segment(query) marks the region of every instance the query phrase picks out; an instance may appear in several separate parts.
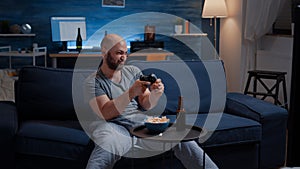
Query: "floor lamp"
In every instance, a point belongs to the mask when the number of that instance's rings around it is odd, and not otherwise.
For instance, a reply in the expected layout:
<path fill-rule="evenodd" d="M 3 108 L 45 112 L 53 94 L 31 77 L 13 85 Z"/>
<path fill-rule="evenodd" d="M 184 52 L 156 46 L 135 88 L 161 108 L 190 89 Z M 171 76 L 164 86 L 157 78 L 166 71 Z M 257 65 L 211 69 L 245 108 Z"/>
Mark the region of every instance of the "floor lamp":
<path fill-rule="evenodd" d="M 216 20 L 218 18 L 222 18 L 227 17 L 227 9 L 226 5 L 225 0 L 205 0 L 202 14 L 202 18 L 214 18 L 214 46 L 216 51 L 217 46 L 216 43 L 216 23 L 217 25 Z M 217 60 L 217 55 L 215 51 L 215 60 L 216 58 Z M 210 25 L 212 25 L 211 23 Z"/>

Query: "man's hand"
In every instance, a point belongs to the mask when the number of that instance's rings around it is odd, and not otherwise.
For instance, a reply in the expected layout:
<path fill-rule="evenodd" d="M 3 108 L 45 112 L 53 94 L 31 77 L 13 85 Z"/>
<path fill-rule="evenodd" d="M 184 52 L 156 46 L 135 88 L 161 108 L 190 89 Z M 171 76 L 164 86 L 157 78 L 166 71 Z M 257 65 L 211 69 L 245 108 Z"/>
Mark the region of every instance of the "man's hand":
<path fill-rule="evenodd" d="M 130 100 L 131 100 L 136 97 L 136 96 L 143 95 L 147 89 L 147 86 L 151 84 L 150 82 L 146 81 L 144 81 L 136 80 L 134 84 L 130 87 L 129 92 L 129 96 Z"/>
<path fill-rule="evenodd" d="M 153 83 L 150 87 L 151 94 L 152 93 L 154 93 L 159 95 L 160 96 L 163 94 L 164 90 L 164 85 L 161 80 L 162 79 L 158 79 L 154 82 L 156 83 Z"/>
<path fill-rule="evenodd" d="M 157 79 L 150 87 L 150 94 L 148 96 L 148 103 L 149 103 L 147 108 L 148 110 L 151 109 L 156 106 L 160 98 L 164 92 L 164 85 L 161 80 L 162 79 Z"/>

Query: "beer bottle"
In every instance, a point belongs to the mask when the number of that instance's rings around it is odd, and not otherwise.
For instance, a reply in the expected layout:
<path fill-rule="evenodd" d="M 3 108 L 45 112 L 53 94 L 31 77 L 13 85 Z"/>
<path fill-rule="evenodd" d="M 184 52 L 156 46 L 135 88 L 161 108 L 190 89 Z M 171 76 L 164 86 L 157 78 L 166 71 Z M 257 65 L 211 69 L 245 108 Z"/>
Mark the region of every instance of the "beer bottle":
<path fill-rule="evenodd" d="M 185 111 L 183 105 L 183 97 L 181 96 L 179 96 L 178 101 L 178 106 L 176 114 L 176 130 L 179 131 L 184 131 L 185 129 L 186 124 Z"/>

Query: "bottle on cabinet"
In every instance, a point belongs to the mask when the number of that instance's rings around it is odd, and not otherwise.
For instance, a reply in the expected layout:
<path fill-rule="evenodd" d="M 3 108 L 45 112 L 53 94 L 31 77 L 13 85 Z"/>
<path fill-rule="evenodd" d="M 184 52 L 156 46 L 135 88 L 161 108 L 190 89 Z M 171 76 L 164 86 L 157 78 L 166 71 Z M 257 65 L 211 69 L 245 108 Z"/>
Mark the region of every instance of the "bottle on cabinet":
<path fill-rule="evenodd" d="M 190 32 L 190 21 L 189 20 L 185 20 L 184 23 L 184 32 L 185 34 L 189 34 Z"/>
<path fill-rule="evenodd" d="M 82 49 L 82 39 L 80 31 L 80 28 L 78 28 L 78 31 L 76 41 L 76 49 L 79 53 Z"/>
<path fill-rule="evenodd" d="M 176 130 L 179 131 L 184 131 L 186 126 L 185 109 L 184 111 L 183 102 L 183 97 L 181 96 L 179 96 L 178 101 L 178 106 L 176 114 Z"/>

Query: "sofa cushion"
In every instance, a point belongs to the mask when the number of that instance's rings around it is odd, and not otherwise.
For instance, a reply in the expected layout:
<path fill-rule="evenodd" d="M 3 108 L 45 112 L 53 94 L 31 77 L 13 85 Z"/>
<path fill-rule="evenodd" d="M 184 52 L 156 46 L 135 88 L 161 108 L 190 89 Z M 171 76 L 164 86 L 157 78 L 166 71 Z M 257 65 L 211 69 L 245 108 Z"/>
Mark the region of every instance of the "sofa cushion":
<path fill-rule="evenodd" d="M 211 147 L 231 145 L 237 144 L 248 143 L 256 143 L 260 142 L 261 138 L 261 124 L 253 120 L 225 113 L 217 114 L 209 113 L 211 114 L 196 114 L 192 115 L 190 114 L 186 116 L 186 120 L 187 124 L 197 126 L 206 129 L 209 133 L 204 137 L 199 141 L 204 143 L 202 144 L 207 147 Z M 172 122 L 177 118 L 173 115 L 168 115 Z"/>
<path fill-rule="evenodd" d="M 184 100 L 184 107 L 187 112 L 197 113 L 218 112 L 223 112 L 225 106 L 226 98 L 226 81 L 224 69 L 222 61 L 217 60 L 205 61 L 182 61 L 178 60 L 166 61 L 155 61 L 151 62 L 141 61 L 134 61 L 134 60 L 127 63 L 134 65 L 138 67 L 147 75 L 151 73 L 155 73 L 159 79 L 160 77 L 165 86 L 166 106 L 166 111 L 172 113 L 176 112 L 178 101 L 178 96 L 183 96 Z"/>
<path fill-rule="evenodd" d="M 73 71 L 71 70 L 37 67 L 23 67 L 20 71 L 19 75 L 19 79 L 16 84 L 16 101 L 18 112 L 22 120 L 28 119 L 43 120 L 47 119 L 48 120 L 55 120 L 75 119 L 76 117 L 74 110 L 72 99 L 72 77 Z"/>
<path fill-rule="evenodd" d="M 260 123 L 257 122 L 249 119 L 224 113 L 223 113 L 220 121 L 218 126 L 216 130 L 210 138 L 209 138 L 205 144 L 206 145 L 210 147 L 213 146 L 230 145 L 248 143 L 252 143 L 256 142 L 257 143 L 261 141 L 261 133 L 262 135 L 261 127 Z M 196 123 L 197 126 L 203 124 L 199 118 L 202 119 L 204 118 L 198 115 Z"/>
<path fill-rule="evenodd" d="M 16 149 L 18 153 L 32 155 L 45 156 L 58 158 L 69 159 L 73 160 L 78 158 L 86 146 L 89 144 L 90 140 L 86 134 L 81 128 L 78 122 L 74 121 L 26 121 L 28 122 L 23 122 L 17 135 Z"/>

